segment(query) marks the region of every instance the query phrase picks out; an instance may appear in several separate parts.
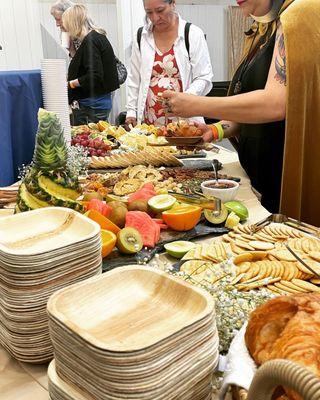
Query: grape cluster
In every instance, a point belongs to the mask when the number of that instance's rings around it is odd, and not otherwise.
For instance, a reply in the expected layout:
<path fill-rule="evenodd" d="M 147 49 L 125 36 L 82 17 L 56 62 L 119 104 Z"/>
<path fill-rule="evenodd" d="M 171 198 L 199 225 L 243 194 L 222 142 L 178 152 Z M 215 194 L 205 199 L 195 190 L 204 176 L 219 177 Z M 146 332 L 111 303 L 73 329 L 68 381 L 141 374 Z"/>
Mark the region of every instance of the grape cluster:
<path fill-rule="evenodd" d="M 88 155 L 91 156 L 99 156 L 103 157 L 107 155 L 111 149 L 110 145 L 106 144 L 102 138 L 90 138 L 90 135 L 83 133 L 82 134 L 78 134 L 72 138 L 71 143 L 71 145 L 76 146 L 81 146 L 87 149 L 88 151 Z"/>

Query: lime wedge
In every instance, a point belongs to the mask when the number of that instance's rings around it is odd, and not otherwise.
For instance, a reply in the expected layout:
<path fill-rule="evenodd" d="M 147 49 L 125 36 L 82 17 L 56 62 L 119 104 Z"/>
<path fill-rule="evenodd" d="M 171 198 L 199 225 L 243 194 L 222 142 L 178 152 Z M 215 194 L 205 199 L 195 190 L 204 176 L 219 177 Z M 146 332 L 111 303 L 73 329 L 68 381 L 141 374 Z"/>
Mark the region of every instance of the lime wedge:
<path fill-rule="evenodd" d="M 176 258 L 181 258 L 190 250 L 194 247 L 195 247 L 195 243 L 190 242 L 186 241 L 176 241 L 164 245 L 165 250 L 166 248 L 167 253 Z"/>
<path fill-rule="evenodd" d="M 152 197 L 148 200 L 148 204 L 153 211 L 157 212 L 161 212 L 169 209 L 174 205 L 176 201 L 175 197 L 172 196 L 167 194 L 163 194 Z"/>
<path fill-rule="evenodd" d="M 238 216 L 233 212 L 231 212 L 228 216 L 225 223 L 225 227 L 231 229 L 240 223 L 240 217 Z"/>
<path fill-rule="evenodd" d="M 242 203 L 238 201 L 229 201 L 224 204 L 228 211 L 233 212 L 240 217 L 241 221 L 245 220 L 248 218 L 249 214 L 247 207 Z"/>

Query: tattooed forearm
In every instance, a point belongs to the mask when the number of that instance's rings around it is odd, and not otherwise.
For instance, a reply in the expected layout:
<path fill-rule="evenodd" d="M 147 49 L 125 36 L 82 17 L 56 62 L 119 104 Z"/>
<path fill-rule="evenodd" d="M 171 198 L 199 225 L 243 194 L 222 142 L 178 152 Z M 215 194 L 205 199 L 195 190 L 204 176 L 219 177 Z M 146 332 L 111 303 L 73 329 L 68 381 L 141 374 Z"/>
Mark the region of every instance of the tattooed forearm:
<path fill-rule="evenodd" d="M 277 36 L 276 42 L 278 46 L 278 54 L 275 59 L 275 67 L 276 71 L 275 78 L 280 84 L 282 84 L 286 85 L 286 58 L 284 40 L 284 36 L 282 32 L 281 35 L 280 34 L 278 38 Z"/>

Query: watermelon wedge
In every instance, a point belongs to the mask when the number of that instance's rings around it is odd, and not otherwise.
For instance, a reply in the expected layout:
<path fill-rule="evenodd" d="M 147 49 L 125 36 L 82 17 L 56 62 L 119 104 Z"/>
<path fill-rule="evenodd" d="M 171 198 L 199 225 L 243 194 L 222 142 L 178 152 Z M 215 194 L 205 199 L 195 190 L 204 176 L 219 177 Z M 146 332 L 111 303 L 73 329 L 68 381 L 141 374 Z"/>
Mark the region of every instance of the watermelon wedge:
<path fill-rule="evenodd" d="M 126 215 L 126 222 L 125 226 L 135 228 L 141 235 L 143 242 L 144 246 L 149 247 L 153 247 L 157 244 L 160 239 L 160 225 L 153 221 L 151 217 L 147 213 L 139 211 L 129 211 Z"/>
<path fill-rule="evenodd" d="M 129 204 L 134 201 L 137 200 L 144 200 L 148 201 L 148 200 L 156 195 L 156 193 L 154 189 L 154 185 L 151 183 L 146 183 L 137 191 L 129 196 L 128 201 Z"/>

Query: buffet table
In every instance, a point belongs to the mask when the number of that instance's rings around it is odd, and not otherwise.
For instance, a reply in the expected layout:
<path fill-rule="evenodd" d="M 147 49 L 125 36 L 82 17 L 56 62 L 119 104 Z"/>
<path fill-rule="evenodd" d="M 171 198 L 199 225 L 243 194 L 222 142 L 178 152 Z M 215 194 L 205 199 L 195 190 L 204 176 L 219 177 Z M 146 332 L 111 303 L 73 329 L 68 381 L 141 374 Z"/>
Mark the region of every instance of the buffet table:
<path fill-rule="evenodd" d="M 31 365 L 15 361 L 4 349 L 0 347 L 0 400 L 43 400 L 48 400 L 47 384 L 48 385 L 46 374 L 47 365 Z M 237 199 L 243 201 L 249 210 L 249 223 L 255 223 L 269 215 L 269 214 L 261 205 L 251 189 L 250 182 L 244 171 L 239 164 L 238 158 L 236 153 L 221 149 L 219 154 L 213 153 L 208 154 L 208 158 L 216 158 L 223 163 L 224 166 L 221 172 L 229 175 L 241 177 L 241 185 L 238 194 Z M 161 255 L 160 259 L 166 258 L 166 255 Z M 216 394 L 213 394 L 213 399 L 217 399 Z"/>
<path fill-rule="evenodd" d="M 18 169 L 24 164 L 28 164 L 31 162 L 34 149 L 34 145 L 38 122 L 37 121 L 37 113 L 42 104 L 41 83 L 40 71 L 36 70 L 30 71 L 12 71 L 0 72 L 0 127 L 1 135 L 0 158 L 0 186 L 10 185 L 18 179 Z"/>

